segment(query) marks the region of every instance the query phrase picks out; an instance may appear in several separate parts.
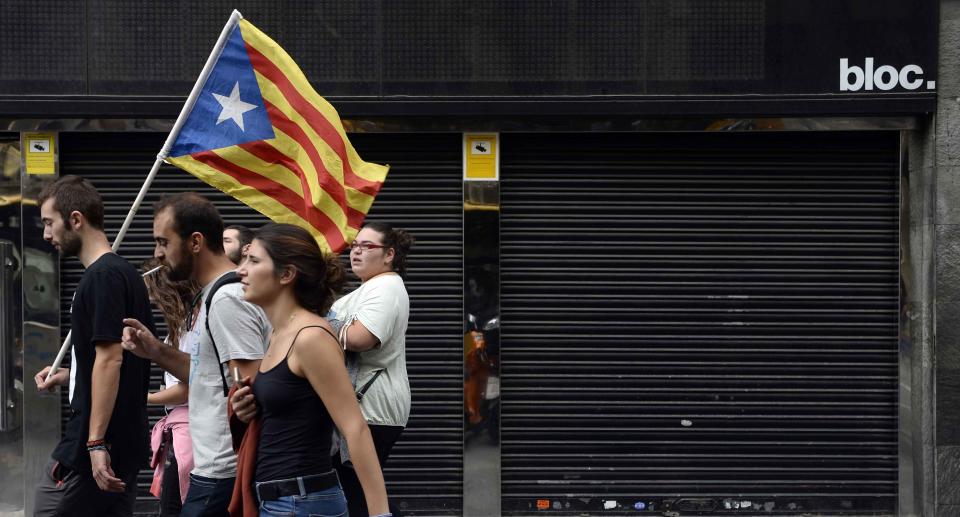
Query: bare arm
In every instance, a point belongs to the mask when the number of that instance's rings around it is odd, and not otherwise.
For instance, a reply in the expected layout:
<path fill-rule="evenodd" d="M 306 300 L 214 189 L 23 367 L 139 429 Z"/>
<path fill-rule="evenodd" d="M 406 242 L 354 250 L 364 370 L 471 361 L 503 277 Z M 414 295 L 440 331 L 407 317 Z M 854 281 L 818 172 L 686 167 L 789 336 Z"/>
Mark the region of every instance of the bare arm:
<path fill-rule="evenodd" d="M 387 497 L 384 480 L 370 431 L 357 403 L 354 391 L 343 363 L 342 353 L 336 341 L 324 331 L 314 328 L 308 328 L 303 331 L 295 346 L 288 363 L 293 373 L 306 377 L 320 397 L 337 427 L 346 439 L 357 474 L 364 491 L 370 515 L 384 514 L 389 512 Z"/>
<path fill-rule="evenodd" d="M 166 389 L 153 393 L 148 394 L 147 399 L 147 404 L 158 405 L 178 405 L 188 402 L 189 386 L 184 383 L 178 383 Z"/>
<path fill-rule="evenodd" d="M 398 299 L 394 290 L 385 288 L 378 284 L 360 294 L 359 304 L 354 319 L 346 329 L 346 341 L 346 346 L 348 350 L 356 352 L 363 352 L 379 346 L 384 342 L 390 342 L 391 338 L 389 322 L 395 321 L 398 316 Z"/>
<path fill-rule="evenodd" d="M 261 360 L 257 359 L 253 360 L 248 360 L 234 359 L 228 361 L 228 370 L 230 374 L 228 377 L 232 376 L 233 368 L 238 368 L 240 372 L 240 378 L 248 378 L 252 381 L 256 377 Z"/>
<path fill-rule="evenodd" d="M 372 333 L 358 320 L 354 320 L 346 331 L 346 346 L 348 350 L 356 352 L 361 352 L 369 350 L 379 345 L 381 341 Z"/>
<path fill-rule="evenodd" d="M 123 360 L 123 349 L 119 342 L 96 342 L 95 357 L 91 378 L 91 404 L 88 441 L 104 439 L 116 401 L 119 386 L 120 372 Z M 106 491 L 119 492 L 124 490 L 125 484 L 115 476 L 110 465 L 109 451 L 102 449 L 90 451 L 90 456 L 93 475 L 100 489 Z"/>
<path fill-rule="evenodd" d="M 189 382 L 190 362 L 190 356 L 174 347 L 166 345 L 156 338 L 148 328 L 136 319 L 129 318 L 122 320 L 126 326 L 123 330 L 122 347 L 138 356 L 152 361 L 164 370 L 170 373 L 185 383 Z"/>
<path fill-rule="evenodd" d="M 235 416 L 242 422 L 247 423 L 254 418 L 259 410 L 252 392 L 251 384 L 258 371 L 261 360 L 229 360 L 228 365 L 231 373 L 236 366 L 240 372 L 240 378 L 243 385 L 232 396 L 230 401 L 232 405 Z"/>
<path fill-rule="evenodd" d="M 161 345 L 163 347 L 158 355 L 153 358 L 153 361 L 162 369 L 172 374 L 183 383 L 189 383 L 190 367 L 190 355 L 179 350 L 169 346 Z"/>
<path fill-rule="evenodd" d="M 119 342 L 105 343 L 100 341 L 96 345 L 96 353 L 91 378 L 91 409 L 89 427 L 89 441 L 104 438 L 116 400 L 119 385 L 120 371 L 123 360 L 122 354 L 123 350 Z"/>

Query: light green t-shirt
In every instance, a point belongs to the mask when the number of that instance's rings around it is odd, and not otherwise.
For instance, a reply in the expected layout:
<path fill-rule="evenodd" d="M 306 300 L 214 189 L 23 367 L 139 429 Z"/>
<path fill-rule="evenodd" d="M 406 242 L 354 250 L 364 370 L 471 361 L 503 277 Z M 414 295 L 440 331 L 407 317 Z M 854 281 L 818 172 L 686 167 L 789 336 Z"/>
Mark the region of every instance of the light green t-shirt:
<path fill-rule="evenodd" d="M 359 367 L 356 385 L 358 389 L 371 379 L 377 370 L 384 369 L 383 373 L 376 379 L 365 394 L 361 403 L 361 409 L 367 421 L 374 425 L 407 426 L 411 404 L 411 395 L 406 366 L 405 349 L 405 337 L 409 316 L 409 299 L 402 278 L 395 274 L 384 274 L 375 277 L 362 284 L 354 291 L 336 301 L 332 306 L 330 317 L 346 322 L 355 318 L 380 340 L 380 345 L 359 354 Z"/>

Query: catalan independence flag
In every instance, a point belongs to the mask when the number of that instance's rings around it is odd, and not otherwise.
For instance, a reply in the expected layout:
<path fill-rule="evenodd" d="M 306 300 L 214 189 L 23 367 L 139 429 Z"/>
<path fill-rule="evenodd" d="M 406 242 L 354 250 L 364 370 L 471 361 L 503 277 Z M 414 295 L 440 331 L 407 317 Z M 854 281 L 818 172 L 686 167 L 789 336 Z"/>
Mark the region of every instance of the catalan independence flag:
<path fill-rule="evenodd" d="M 181 117 L 182 126 L 168 147 L 166 161 L 184 170 L 278 222 L 295 224 L 311 232 L 325 252 L 340 252 L 355 236 L 387 175 L 388 167 L 363 161 L 352 146 L 335 109 L 313 89 L 298 66 L 279 45 L 235 12 L 221 37 L 219 56 L 216 49 L 195 88 Z"/>

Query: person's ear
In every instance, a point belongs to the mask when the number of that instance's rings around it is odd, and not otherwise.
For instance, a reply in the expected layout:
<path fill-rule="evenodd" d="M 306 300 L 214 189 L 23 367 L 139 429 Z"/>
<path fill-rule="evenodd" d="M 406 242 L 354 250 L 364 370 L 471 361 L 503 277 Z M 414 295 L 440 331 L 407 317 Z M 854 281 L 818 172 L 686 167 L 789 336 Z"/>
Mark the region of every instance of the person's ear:
<path fill-rule="evenodd" d="M 297 270 L 292 266 L 288 266 L 283 268 L 279 278 L 281 285 L 285 285 L 293 283 L 295 281 L 297 274 Z"/>
<path fill-rule="evenodd" d="M 195 232 L 190 235 L 189 241 L 190 251 L 195 254 L 199 254 L 204 244 L 204 239 L 203 235 L 199 232 Z"/>
<path fill-rule="evenodd" d="M 78 231 L 82 228 L 84 220 L 83 215 L 78 211 L 74 211 L 69 214 L 68 221 L 69 229 L 73 231 Z"/>
<path fill-rule="evenodd" d="M 395 257 L 395 249 L 393 248 L 384 248 L 385 252 L 384 255 L 385 263 L 392 264 Z"/>

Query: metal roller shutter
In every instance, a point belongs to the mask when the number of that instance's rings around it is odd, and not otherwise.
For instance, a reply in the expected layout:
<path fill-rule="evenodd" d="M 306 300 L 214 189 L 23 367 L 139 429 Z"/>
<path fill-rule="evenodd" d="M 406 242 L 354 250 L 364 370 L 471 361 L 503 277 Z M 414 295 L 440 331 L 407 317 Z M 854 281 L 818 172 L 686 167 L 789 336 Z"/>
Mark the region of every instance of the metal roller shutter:
<path fill-rule="evenodd" d="M 351 140 L 365 159 L 391 165 L 391 172 L 368 218 L 387 221 L 411 231 L 418 241 L 409 260 L 407 284 L 411 299 L 411 315 L 407 338 L 408 369 L 413 395 L 411 421 L 392 453 L 389 467 L 385 471 L 389 492 L 409 513 L 458 514 L 462 504 L 462 199 L 460 135 L 353 134 Z M 61 138 L 61 175 L 74 174 L 89 178 L 102 193 L 106 207 L 106 225 L 111 242 L 126 215 L 166 135 L 151 133 L 62 133 Z M 256 212 L 178 169 L 165 165 L 160 171 L 119 252 L 136 265 L 152 254 L 152 203 L 164 193 L 198 191 L 216 203 L 227 224 L 242 224 L 255 228 L 267 221 Z M 64 337 L 69 327 L 69 302 L 81 275 L 80 262 L 71 258 L 64 263 L 61 274 L 62 330 Z M 139 478 L 138 512 L 146 514 L 156 511 L 156 501 L 148 492 L 153 473 L 144 469 Z M 161 408 L 152 407 L 151 425 L 161 416 Z M 153 390 L 160 384 L 161 371 L 154 368 Z M 162 324 L 160 314 L 154 316 Z"/>
<path fill-rule="evenodd" d="M 501 248 L 502 282 L 502 482 L 504 514 L 520 515 L 537 511 L 615 515 L 619 513 L 736 514 L 895 514 L 897 492 L 898 134 L 894 132 L 852 133 L 503 135 Z"/>

